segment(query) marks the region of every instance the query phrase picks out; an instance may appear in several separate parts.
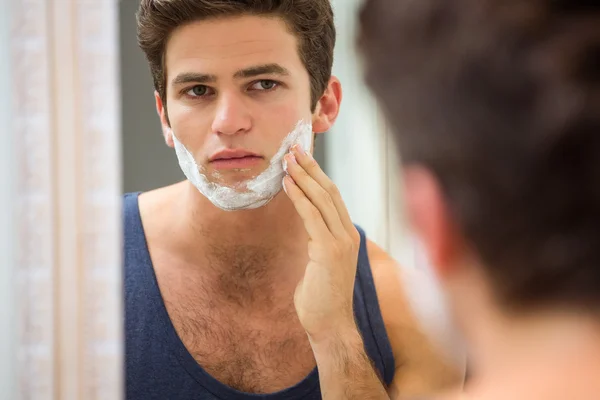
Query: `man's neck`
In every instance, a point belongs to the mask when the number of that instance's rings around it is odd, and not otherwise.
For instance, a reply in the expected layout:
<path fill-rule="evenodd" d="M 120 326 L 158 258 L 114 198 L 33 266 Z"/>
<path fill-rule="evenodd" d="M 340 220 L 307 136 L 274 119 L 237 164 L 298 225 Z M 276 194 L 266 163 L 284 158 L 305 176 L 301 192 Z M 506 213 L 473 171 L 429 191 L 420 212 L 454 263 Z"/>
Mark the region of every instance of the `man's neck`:
<path fill-rule="evenodd" d="M 262 294 L 270 298 L 274 295 L 272 289 L 276 287 L 277 294 L 293 294 L 293 290 L 303 274 L 308 259 L 307 252 L 308 237 L 302 222 L 293 205 L 284 193 L 280 193 L 268 205 L 252 210 L 224 211 L 216 207 L 190 184 L 186 181 L 170 188 L 162 203 L 168 208 L 163 214 L 163 225 L 169 226 L 166 244 L 192 273 L 198 272 L 216 287 L 222 286 L 222 293 L 239 294 L 237 301 L 246 303 Z"/>
<path fill-rule="evenodd" d="M 192 249 L 197 248 L 198 244 L 209 241 L 213 245 L 219 244 L 230 247 L 244 245 L 266 246 L 287 248 L 297 246 L 299 241 L 307 242 L 307 238 L 303 224 L 292 203 L 282 191 L 265 206 L 254 209 L 234 211 L 224 211 L 215 206 L 188 182 L 184 182 L 180 189 L 181 196 L 178 202 L 177 219 L 182 235 L 191 240 L 193 244 Z M 304 249 L 306 243 L 302 243 Z"/>
<path fill-rule="evenodd" d="M 493 398 L 499 393 L 503 393 L 503 398 L 535 400 L 567 399 L 590 399 L 600 393 L 600 323 L 592 318 L 572 313 L 540 313 L 526 317 L 509 317 L 499 312 L 490 313 L 479 321 L 474 349 L 474 390 L 482 399 Z"/>

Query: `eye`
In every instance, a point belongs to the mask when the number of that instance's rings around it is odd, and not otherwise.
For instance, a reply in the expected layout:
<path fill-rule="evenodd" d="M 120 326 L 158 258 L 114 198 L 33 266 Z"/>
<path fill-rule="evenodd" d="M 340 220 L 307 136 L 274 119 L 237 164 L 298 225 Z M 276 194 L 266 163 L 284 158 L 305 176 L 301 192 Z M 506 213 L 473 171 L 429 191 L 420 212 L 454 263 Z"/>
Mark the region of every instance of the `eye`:
<path fill-rule="evenodd" d="M 266 91 L 271 90 L 277 87 L 278 83 L 272 80 L 261 80 L 256 82 L 250 87 L 254 90 L 261 90 Z"/>
<path fill-rule="evenodd" d="M 189 90 L 188 90 L 186 94 L 193 97 L 200 97 L 205 96 L 209 94 L 209 89 L 207 86 L 203 85 L 197 85 L 195 86 Z"/>

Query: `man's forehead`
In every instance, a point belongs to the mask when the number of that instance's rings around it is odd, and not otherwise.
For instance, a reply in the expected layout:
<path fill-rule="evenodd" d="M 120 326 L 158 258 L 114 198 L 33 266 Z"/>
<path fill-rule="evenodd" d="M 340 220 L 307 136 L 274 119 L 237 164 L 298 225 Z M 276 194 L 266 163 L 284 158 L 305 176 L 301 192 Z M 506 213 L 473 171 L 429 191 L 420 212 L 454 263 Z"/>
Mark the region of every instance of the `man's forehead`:
<path fill-rule="evenodd" d="M 214 20 L 194 22 L 181 27 L 174 31 L 167 44 L 165 59 L 165 63 L 171 79 L 182 73 L 197 73 L 228 78 L 232 78 L 241 71 L 266 65 L 278 65 L 289 74 L 293 74 L 299 68 L 303 67 L 299 56 L 297 41 L 294 35 L 288 32 L 286 24 L 279 19 L 259 17 L 239 17 Z"/>
<path fill-rule="evenodd" d="M 240 59 L 256 57 L 279 58 L 288 58 L 298 52 L 297 38 L 287 30 L 287 26 L 282 20 L 274 18 L 256 17 L 244 17 L 216 19 L 205 21 L 198 21 L 181 26 L 174 31 L 169 39 L 166 49 L 166 61 L 190 58 L 208 61 L 229 61 L 233 62 Z M 271 60 L 268 62 L 276 62 L 279 60 Z"/>

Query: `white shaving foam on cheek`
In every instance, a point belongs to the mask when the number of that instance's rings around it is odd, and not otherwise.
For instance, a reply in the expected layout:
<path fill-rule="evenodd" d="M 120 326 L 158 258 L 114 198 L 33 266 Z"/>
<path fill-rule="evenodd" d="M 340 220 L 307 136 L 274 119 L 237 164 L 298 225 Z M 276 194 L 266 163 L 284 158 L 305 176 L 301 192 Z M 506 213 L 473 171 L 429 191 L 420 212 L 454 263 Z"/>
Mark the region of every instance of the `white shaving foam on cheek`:
<path fill-rule="evenodd" d="M 217 207 L 227 211 L 254 209 L 265 205 L 280 192 L 283 186 L 282 181 L 285 174 L 284 167 L 284 157 L 292 146 L 296 144 L 300 145 L 303 150 L 310 151 L 313 135 L 311 123 L 301 120 L 297 124 L 294 130 L 287 135 L 276 154 L 272 158 L 268 168 L 255 178 L 244 182 L 246 190 L 241 192 L 233 188 L 211 181 L 202 173 L 193 156 L 177 138 L 173 131 L 172 134 L 176 153 L 180 167 L 189 181 L 208 199 Z"/>

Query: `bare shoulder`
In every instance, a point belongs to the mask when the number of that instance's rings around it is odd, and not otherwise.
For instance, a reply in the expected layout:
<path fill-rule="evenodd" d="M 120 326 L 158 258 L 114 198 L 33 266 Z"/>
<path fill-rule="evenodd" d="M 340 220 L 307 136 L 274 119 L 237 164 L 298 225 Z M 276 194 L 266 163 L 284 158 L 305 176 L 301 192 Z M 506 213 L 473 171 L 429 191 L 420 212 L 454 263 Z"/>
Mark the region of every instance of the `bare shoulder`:
<path fill-rule="evenodd" d="M 462 381 L 462 373 L 431 339 L 416 316 L 405 287 L 421 277 L 418 271 L 412 271 L 407 283 L 407 270 L 403 268 L 382 249 L 369 240 L 367 246 L 371 267 L 382 315 L 393 351 L 396 363 L 396 372 L 390 395 L 401 393 L 405 396 L 416 396 L 429 395 L 448 388 L 460 385 Z"/>
<path fill-rule="evenodd" d="M 390 257 L 387 253 L 373 242 L 367 239 L 367 249 L 372 272 L 381 311 L 391 341 L 393 341 L 392 346 L 394 346 L 399 339 L 393 333 L 400 330 L 410 319 L 410 315 L 402 284 L 402 280 L 400 268 L 397 262 Z M 397 360 L 401 354 L 395 355 Z"/>
<path fill-rule="evenodd" d="M 138 201 L 141 214 L 147 218 L 153 219 L 155 217 L 160 217 L 161 215 L 160 211 L 165 209 L 165 205 L 172 204 L 174 200 L 181 196 L 181 193 L 184 188 L 182 182 L 176 184 L 141 193 L 138 198 Z"/>
<path fill-rule="evenodd" d="M 139 200 L 140 208 L 150 209 L 159 208 L 165 204 L 173 201 L 173 199 L 180 195 L 183 188 L 183 182 L 163 187 L 140 193 Z"/>
<path fill-rule="evenodd" d="M 140 215 L 145 232 L 147 236 L 161 235 L 165 234 L 164 230 L 168 228 L 172 219 L 172 212 L 174 205 L 178 198 L 181 198 L 181 192 L 183 188 L 182 183 L 172 185 L 141 193 L 138 198 L 138 203 Z"/>

